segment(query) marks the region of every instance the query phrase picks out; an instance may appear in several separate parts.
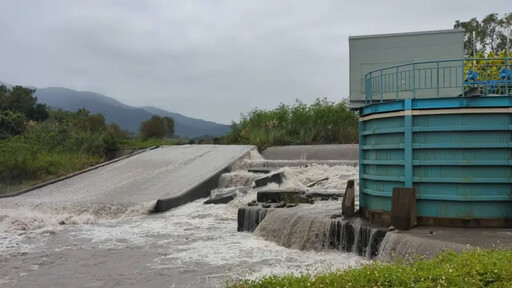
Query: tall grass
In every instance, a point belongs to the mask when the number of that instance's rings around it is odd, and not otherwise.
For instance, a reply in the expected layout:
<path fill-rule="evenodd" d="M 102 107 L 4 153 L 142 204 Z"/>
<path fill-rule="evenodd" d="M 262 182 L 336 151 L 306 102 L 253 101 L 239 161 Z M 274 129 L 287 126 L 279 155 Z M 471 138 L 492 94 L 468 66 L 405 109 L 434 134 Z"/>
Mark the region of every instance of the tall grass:
<path fill-rule="evenodd" d="M 457 287 L 461 288 L 472 287 L 512 287 L 512 250 L 483 250 L 476 249 L 457 254 L 453 252 L 446 252 L 430 260 L 422 260 L 411 263 L 384 264 L 374 263 L 362 267 L 312 276 L 308 275 L 300 275 L 268 276 L 258 280 L 245 280 L 229 285 L 230 288 L 247 288 L 312 287 L 335 288 L 348 287 L 356 288 L 377 287 L 433 287 Z"/>
<path fill-rule="evenodd" d="M 358 123 L 357 114 L 350 110 L 346 101 L 336 102 L 331 102 L 325 99 L 317 99 L 313 104 L 309 105 L 303 103 L 297 100 L 292 106 L 283 104 L 272 110 L 267 110 L 255 109 L 246 114 L 242 114 L 239 122 L 233 122 L 231 133 L 226 136 L 223 140 L 225 144 L 250 144 L 264 147 L 280 145 L 301 144 L 322 144 L 345 143 L 358 143 Z"/>

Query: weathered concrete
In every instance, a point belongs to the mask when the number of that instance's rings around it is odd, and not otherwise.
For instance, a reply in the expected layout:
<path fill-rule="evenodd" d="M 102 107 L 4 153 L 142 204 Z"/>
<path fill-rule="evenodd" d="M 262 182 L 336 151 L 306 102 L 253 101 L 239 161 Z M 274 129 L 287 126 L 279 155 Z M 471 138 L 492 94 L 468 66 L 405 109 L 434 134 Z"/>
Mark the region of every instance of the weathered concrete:
<path fill-rule="evenodd" d="M 9 204 L 30 205 L 41 203 L 66 203 L 83 202 L 103 204 L 108 203 L 137 204 L 156 201 L 155 212 L 161 212 L 202 197 L 207 197 L 211 189 L 216 188 L 220 174 L 228 171 L 231 164 L 247 155 L 254 146 L 243 146 L 231 145 L 227 146 L 215 145 L 184 145 L 182 146 L 166 146 L 139 154 L 96 169 L 13 198 L 1 199 L 0 205 L 9 202 Z"/>
<path fill-rule="evenodd" d="M 391 225 L 398 229 L 404 230 L 408 230 L 416 225 L 416 193 L 415 188 L 395 187 L 392 192 L 392 198 L 391 221 Z"/>
<path fill-rule="evenodd" d="M 257 201 L 263 203 L 268 203 L 266 202 L 274 203 L 278 203 L 282 201 L 286 203 L 308 203 L 310 200 L 303 196 L 306 192 L 298 190 L 294 191 L 276 189 L 267 189 L 269 190 L 257 191 Z"/>
<path fill-rule="evenodd" d="M 359 149 L 358 144 L 334 144 L 332 145 L 311 145 L 289 146 L 270 147 L 261 152 L 262 156 L 266 159 L 273 160 L 296 160 L 300 159 L 309 160 L 351 160 L 356 161 L 360 158 L 358 157 Z"/>
<path fill-rule="evenodd" d="M 219 192 L 217 191 L 215 195 L 210 195 L 210 199 L 206 200 L 203 204 L 226 204 L 230 202 L 236 198 L 237 197 L 237 193 L 246 194 L 253 187 L 249 186 L 244 186 L 246 187 L 237 187 L 224 189 Z"/>
<path fill-rule="evenodd" d="M 264 238 L 286 247 L 307 250 L 336 249 L 345 252 L 350 252 L 368 258 L 374 258 L 378 253 L 380 244 L 386 234 L 386 229 L 378 228 L 363 220 L 355 218 L 346 218 L 330 219 L 330 214 L 327 210 L 304 211 L 300 207 L 281 209 L 268 209 L 257 207 L 240 208 L 238 212 L 238 231 L 255 231 Z"/>
<path fill-rule="evenodd" d="M 217 196 L 213 198 L 207 200 L 202 204 L 226 204 L 230 202 L 236 198 L 236 192 L 234 192 L 224 195 Z"/>
<path fill-rule="evenodd" d="M 268 174 L 275 170 L 275 168 L 265 167 L 257 167 L 253 168 L 249 168 L 248 171 L 248 172 L 255 173 L 264 174 Z"/>
<path fill-rule="evenodd" d="M 285 167 L 307 167 L 311 165 L 323 165 L 331 167 L 334 166 L 348 166 L 357 167 L 359 164 L 357 160 L 271 160 L 264 159 L 260 160 L 253 160 L 246 162 L 241 163 L 237 168 L 249 170 L 247 169 L 266 167 L 275 169 Z"/>
<path fill-rule="evenodd" d="M 278 172 L 276 173 L 268 174 L 259 178 L 255 180 L 255 187 L 262 187 L 267 185 L 270 183 L 275 183 L 280 184 L 282 183 L 285 176 L 283 172 Z"/>
<path fill-rule="evenodd" d="M 355 215 L 355 187 L 354 180 L 348 180 L 346 188 L 345 193 L 343 197 L 342 206 L 342 215 L 351 217 Z"/>

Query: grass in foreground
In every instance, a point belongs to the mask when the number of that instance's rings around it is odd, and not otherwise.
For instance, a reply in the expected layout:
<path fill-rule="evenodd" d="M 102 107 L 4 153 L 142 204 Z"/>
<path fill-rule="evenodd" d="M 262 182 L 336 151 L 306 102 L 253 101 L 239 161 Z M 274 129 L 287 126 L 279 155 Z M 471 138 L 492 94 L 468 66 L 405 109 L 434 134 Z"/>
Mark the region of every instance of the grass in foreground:
<path fill-rule="evenodd" d="M 477 287 L 512 287 L 512 250 L 483 250 L 477 249 L 460 253 L 448 252 L 443 253 L 431 260 L 421 260 L 411 263 L 382 264 L 378 263 L 373 263 L 362 267 L 312 276 L 307 275 L 295 276 L 291 275 L 279 276 L 270 276 L 257 280 L 246 280 L 227 286 L 231 288 L 262 287 L 366 287 Z"/>

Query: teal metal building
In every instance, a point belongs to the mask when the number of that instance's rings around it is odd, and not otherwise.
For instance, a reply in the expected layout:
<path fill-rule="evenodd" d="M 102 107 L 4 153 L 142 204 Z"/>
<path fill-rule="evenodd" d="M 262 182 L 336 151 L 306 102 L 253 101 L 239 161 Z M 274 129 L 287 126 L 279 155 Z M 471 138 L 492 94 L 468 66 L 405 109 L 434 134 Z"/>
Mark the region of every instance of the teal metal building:
<path fill-rule="evenodd" d="M 417 220 L 419 225 L 440 225 L 474 227 L 512 227 L 512 85 L 510 65 L 511 59 L 467 59 L 460 57 L 450 60 L 419 61 L 393 65 L 370 71 L 364 75 L 363 87 L 364 97 L 360 112 L 360 149 L 359 202 L 361 215 L 383 225 L 389 224 L 393 187 L 414 187 L 416 191 Z"/>

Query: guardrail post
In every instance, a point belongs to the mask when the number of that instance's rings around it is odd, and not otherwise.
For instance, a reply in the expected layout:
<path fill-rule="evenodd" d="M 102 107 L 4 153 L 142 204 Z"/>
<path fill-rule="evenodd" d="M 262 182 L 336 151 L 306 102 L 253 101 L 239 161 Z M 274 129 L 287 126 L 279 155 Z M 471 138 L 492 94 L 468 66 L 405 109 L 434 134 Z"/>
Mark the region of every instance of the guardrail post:
<path fill-rule="evenodd" d="M 462 91 L 461 96 L 464 97 L 465 88 L 464 79 L 464 59 L 461 60 L 462 64 L 461 69 L 462 67 L 462 74 L 461 72 L 462 77 L 462 81 L 461 83 L 462 89 L 461 89 Z"/>
<path fill-rule="evenodd" d="M 485 62 L 485 75 L 484 79 L 485 83 L 484 88 L 484 96 L 487 96 L 488 90 L 488 62 L 486 57 Z"/>
<path fill-rule="evenodd" d="M 380 73 L 380 90 L 379 88 L 380 92 L 380 101 L 382 104 L 383 100 L 383 71 L 381 68 Z"/>
<path fill-rule="evenodd" d="M 416 80 L 415 73 L 415 63 L 413 63 L 412 66 L 413 74 L 412 74 L 413 94 L 413 99 L 415 99 L 416 95 L 416 83 L 415 78 Z"/>
<path fill-rule="evenodd" d="M 396 82 L 395 80 L 396 84 L 396 100 L 398 100 L 399 96 L 399 84 L 398 75 L 399 69 L 397 65 L 396 70 Z"/>
<path fill-rule="evenodd" d="M 368 103 L 368 91 L 369 93 L 368 86 L 368 80 L 367 75 L 366 73 L 364 81 L 365 85 L 365 105 L 369 104 Z"/>
<path fill-rule="evenodd" d="M 506 96 L 510 96 L 509 93 L 509 83 L 508 83 L 510 80 L 509 81 L 507 75 L 505 75 L 505 82 L 506 92 Z M 507 61 L 506 59 L 507 65 L 507 70 L 508 68 L 510 73 L 510 67 L 509 62 L 510 64 L 510 58 L 507 57 Z M 507 56 L 509 56 L 508 54 Z"/>
<path fill-rule="evenodd" d="M 439 97 L 440 97 L 440 89 L 439 84 L 440 86 L 439 79 L 439 62 L 436 62 L 436 67 L 437 71 L 436 73 L 437 77 L 436 92 L 436 96 Z"/>

